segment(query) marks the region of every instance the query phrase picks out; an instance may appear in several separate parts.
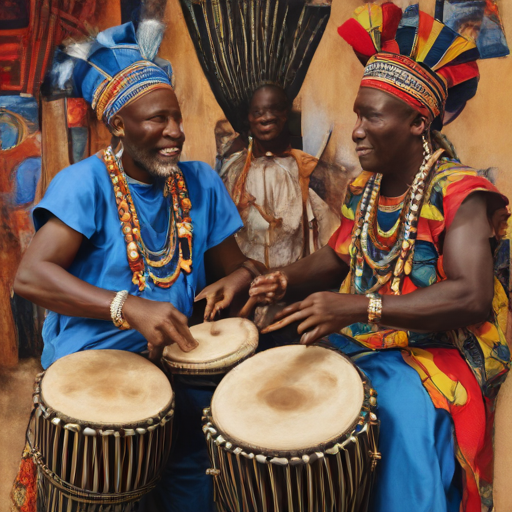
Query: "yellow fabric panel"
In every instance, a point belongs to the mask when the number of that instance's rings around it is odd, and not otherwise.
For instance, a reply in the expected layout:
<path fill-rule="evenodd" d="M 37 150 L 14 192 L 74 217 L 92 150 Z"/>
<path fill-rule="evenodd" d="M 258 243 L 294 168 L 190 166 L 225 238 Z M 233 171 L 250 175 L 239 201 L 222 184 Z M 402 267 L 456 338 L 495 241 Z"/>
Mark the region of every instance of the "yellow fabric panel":
<path fill-rule="evenodd" d="M 417 39 L 416 58 L 415 60 L 418 62 L 423 62 L 437 39 L 444 26 L 444 25 L 439 22 L 435 21 L 433 25 L 430 33 L 428 39 L 423 39 L 420 35 Z"/>
<path fill-rule="evenodd" d="M 473 42 L 460 36 L 455 39 L 439 63 L 432 68 L 435 71 L 450 63 L 455 59 L 461 54 L 466 51 L 476 48 L 476 44 Z"/>
<path fill-rule="evenodd" d="M 377 51 L 381 50 L 380 36 L 383 21 L 381 5 L 373 4 L 366 4 L 361 6 L 355 10 L 352 17 L 356 19 L 360 24 L 370 35 Z M 375 37 L 377 33 L 379 37 Z"/>
<path fill-rule="evenodd" d="M 444 221 L 444 217 L 442 213 L 433 205 L 427 203 L 422 206 L 421 213 L 421 217 L 426 218 L 424 219 L 439 221 Z"/>
<path fill-rule="evenodd" d="M 355 220 L 355 215 L 353 210 L 349 208 L 344 204 L 342 207 L 342 216 L 350 220 Z"/>
<path fill-rule="evenodd" d="M 430 380 L 434 387 L 439 392 L 452 404 L 460 406 L 464 405 L 467 401 L 467 392 L 463 385 L 459 382 L 451 379 L 440 370 L 436 365 L 434 361 L 433 354 L 425 350 L 417 348 L 408 348 L 407 352 L 412 356 L 404 360 L 418 372 L 423 382 Z"/>

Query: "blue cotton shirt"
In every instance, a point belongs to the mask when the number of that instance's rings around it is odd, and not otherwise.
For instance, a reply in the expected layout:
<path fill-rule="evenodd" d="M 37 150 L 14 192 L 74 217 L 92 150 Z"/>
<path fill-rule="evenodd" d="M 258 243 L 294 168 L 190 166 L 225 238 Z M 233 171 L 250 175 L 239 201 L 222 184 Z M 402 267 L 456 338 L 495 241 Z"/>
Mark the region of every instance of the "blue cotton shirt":
<path fill-rule="evenodd" d="M 74 230 L 84 235 L 83 243 L 68 271 L 80 279 L 98 287 L 113 291 L 128 290 L 130 294 L 157 301 L 168 301 L 184 314 L 191 316 L 195 294 L 205 286 L 204 253 L 224 240 L 242 227 L 242 222 L 236 208 L 219 176 L 207 164 L 200 162 L 184 162 L 179 164 L 186 181 L 192 206 L 190 213 L 193 227 L 192 257 L 192 273 L 181 272 L 176 282 L 169 289 L 159 288 L 148 278 L 146 289 L 141 293 L 133 283 L 126 253 L 126 244 L 122 232 L 111 181 L 103 161 L 96 156 L 92 156 L 63 170 L 55 176 L 42 200 L 32 212 L 36 230 L 40 229 L 52 214 Z M 87 349 L 117 349 L 140 352 L 146 349 L 147 343 L 140 333 L 134 329 L 121 331 L 108 321 L 74 317 L 49 312 L 43 327 L 44 348 L 41 361 L 44 369 L 64 355 Z M 148 248 L 154 252 L 165 245 L 169 216 L 169 198 L 163 197 L 163 181 L 149 185 L 136 182 L 129 185 L 141 226 L 141 234 Z"/>

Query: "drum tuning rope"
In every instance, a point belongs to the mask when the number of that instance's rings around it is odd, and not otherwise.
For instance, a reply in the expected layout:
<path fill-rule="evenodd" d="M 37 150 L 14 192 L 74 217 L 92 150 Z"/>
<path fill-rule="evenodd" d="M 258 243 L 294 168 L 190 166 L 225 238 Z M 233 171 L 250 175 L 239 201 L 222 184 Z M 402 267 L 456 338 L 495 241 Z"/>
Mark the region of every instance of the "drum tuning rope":
<path fill-rule="evenodd" d="M 149 375 L 145 374 L 146 381 L 169 384 L 165 375 L 138 355 L 117 351 L 105 351 L 96 350 L 73 354 L 61 359 L 36 378 L 34 404 L 26 434 L 27 443 L 38 471 L 38 509 L 47 512 L 63 512 L 67 510 L 86 510 L 93 512 L 108 510 L 112 512 L 135 512 L 137 502 L 147 493 L 155 488 L 160 478 L 160 473 L 170 454 L 174 407 L 174 396 L 171 388 L 160 396 L 160 406 L 155 408 L 152 416 L 126 423 L 120 422 L 116 419 L 114 423 L 94 423 L 67 416 L 66 409 L 69 403 L 60 411 L 50 407 L 57 396 L 48 392 L 53 387 L 47 387 L 42 395 L 43 384 L 60 377 L 58 371 L 59 365 L 64 368 L 66 358 L 94 358 L 111 357 L 116 364 L 129 359 L 139 372 L 148 371 Z M 110 355 L 101 355 L 103 351 Z"/>

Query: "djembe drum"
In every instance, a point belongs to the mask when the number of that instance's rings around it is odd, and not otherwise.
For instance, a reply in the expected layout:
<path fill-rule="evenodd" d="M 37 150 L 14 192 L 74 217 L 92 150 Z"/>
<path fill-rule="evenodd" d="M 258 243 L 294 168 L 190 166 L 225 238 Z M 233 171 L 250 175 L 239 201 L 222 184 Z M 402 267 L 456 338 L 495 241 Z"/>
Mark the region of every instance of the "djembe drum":
<path fill-rule="evenodd" d="M 347 357 L 336 351 L 318 346 L 307 347 L 298 345 L 274 348 L 258 354 L 238 366 L 224 377 L 214 394 L 210 409 L 204 410 L 203 427 L 213 468 L 207 471 L 214 476 L 217 506 L 221 512 L 277 512 L 366 511 L 376 462 L 380 457 L 377 447 L 379 425 L 375 413 L 376 395 L 368 380 Z"/>
<path fill-rule="evenodd" d="M 255 325 L 249 320 L 240 318 L 230 318 L 212 322 L 207 322 L 193 326 L 190 329 L 193 337 L 198 341 L 199 345 L 193 350 L 189 352 L 184 352 L 175 344 L 168 346 L 164 349 L 162 361 L 164 366 L 170 374 L 175 375 L 203 376 L 220 375 L 225 374 L 235 366 L 249 357 L 254 353 L 258 345 L 258 331 Z"/>
<path fill-rule="evenodd" d="M 136 504 L 143 495 L 154 488 L 170 453 L 174 405 L 174 396 L 168 379 L 162 371 L 139 355 L 119 350 L 89 350 L 66 356 L 58 360 L 36 378 L 34 398 L 35 408 L 27 435 L 38 470 L 38 511 L 53 512 L 128 512 L 136 509 Z"/>

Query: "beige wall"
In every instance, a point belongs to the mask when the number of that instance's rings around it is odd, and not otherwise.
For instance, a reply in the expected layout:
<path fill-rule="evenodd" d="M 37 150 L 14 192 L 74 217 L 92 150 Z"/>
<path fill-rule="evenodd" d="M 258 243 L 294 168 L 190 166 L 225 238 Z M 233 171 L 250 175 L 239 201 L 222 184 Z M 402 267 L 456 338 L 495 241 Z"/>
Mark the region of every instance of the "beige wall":
<path fill-rule="evenodd" d="M 186 141 L 183 150 L 183 160 L 201 160 L 213 165 L 216 152 L 215 145 L 214 128 L 217 121 L 224 118 L 223 114 L 215 99 L 201 68 L 180 7 L 179 0 L 168 0 L 166 15 L 167 26 L 166 34 L 161 46 L 159 55 L 169 60 L 172 64 L 174 72 L 175 88 L 180 104 L 183 116 Z"/>

